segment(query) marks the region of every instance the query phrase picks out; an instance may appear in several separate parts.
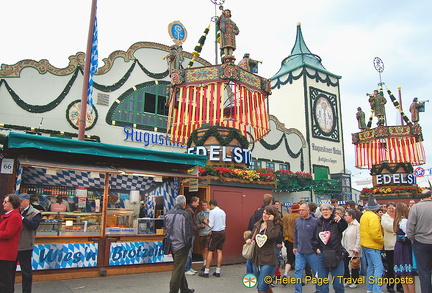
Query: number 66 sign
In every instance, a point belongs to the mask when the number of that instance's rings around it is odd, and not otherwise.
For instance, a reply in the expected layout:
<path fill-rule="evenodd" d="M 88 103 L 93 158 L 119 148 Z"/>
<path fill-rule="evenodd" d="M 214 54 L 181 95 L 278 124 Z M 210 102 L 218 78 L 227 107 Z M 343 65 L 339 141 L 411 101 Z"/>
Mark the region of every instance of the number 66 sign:
<path fill-rule="evenodd" d="M 14 163 L 14 159 L 3 158 L 1 164 L 1 169 L 0 173 L 5 174 L 11 174 L 13 173 Z"/>

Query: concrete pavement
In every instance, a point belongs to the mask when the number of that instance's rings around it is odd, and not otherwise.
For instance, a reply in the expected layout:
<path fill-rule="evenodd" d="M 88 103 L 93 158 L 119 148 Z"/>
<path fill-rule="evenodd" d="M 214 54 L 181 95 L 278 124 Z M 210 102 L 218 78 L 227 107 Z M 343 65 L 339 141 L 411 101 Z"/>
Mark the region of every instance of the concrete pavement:
<path fill-rule="evenodd" d="M 33 287 L 33 293 L 100 293 L 104 292 L 133 293 L 150 293 L 169 292 L 169 283 L 171 272 L 158 272 L 154 273 L 148 273 L 110 276 L 93 278 L 87 278 L 64 280 L 34 282 Z M 197 293 L 232 293 L 230 292 L 248 293 L 257 292 L 256 288 L 246 288 L 243 284 L 242 280 L 245 273 L 245 264 L 230 265 L 224 266 L 223 265 L 220 278 L 213 277 L 214 268 L 212 267 L 210 271 L 210 278 L 199 278 L 198 273 L 192 276 L 187 276 L 189 287 L 195 289 Z M 281 292 L 294 292 L 294 285 L 289 285 L 285 286 L 278 284 L 273 289 L 274 293 Z M 346 288 L 345 293 L 363 293 L 367 291 L 364 284 L 355 289 Z M 315 288 L 314 285 L 308 284 L 302 288 L 304 293 L 313 293 Z M 21 284 L 16 284 L 14 292 L 21 293 Z M 418 278 L 416 278 L 416 291 L 420 293 Z M 292 277 L 293 273 L 291 270 L 290 274 Z M 330 292 L 334 292 L 331 287 Z M 195 269 L 199 269 L 194 265 Z M 385 287 L 383 292 L 386 292 Z"/>

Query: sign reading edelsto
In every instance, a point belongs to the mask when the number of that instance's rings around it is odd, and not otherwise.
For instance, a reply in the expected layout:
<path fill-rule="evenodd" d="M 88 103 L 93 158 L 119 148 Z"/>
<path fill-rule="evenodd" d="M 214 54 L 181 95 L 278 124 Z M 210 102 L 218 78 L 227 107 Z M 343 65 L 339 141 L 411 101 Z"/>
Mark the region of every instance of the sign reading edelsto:
<path fill-rule="evenodd" d="M 206 155 L 209 161 L 216 162 L 227 162 L 244 163 L 249 166 L 252 162 L 252 155 L 251 151 L 247 149 L 243 149 L 239 147 L 232 148 L 230 155 L 226 146 L 210 146 L 208 150 L 205 146 L 199 146 L 197 147 L 188 148 L 187 153 L 190 154 Z"/>
<path fill-rule="evenodd" d="M 380 174 L 375 176 L 376 184 L 379 185 L 386 185 L 405 184 L 416 184 L 416 178 L 414 174 L 401 173 L 397 173 L 395 174 Z"/>

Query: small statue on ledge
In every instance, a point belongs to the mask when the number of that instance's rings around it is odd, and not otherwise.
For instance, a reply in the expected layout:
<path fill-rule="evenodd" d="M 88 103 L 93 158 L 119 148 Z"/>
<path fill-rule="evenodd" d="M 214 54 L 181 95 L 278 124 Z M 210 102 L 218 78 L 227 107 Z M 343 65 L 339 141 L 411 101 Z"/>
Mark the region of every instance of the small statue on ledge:
<path fill-rule="evenodd" d="M 362 131 L 366 129 L 365 117 L 365 113 L 363 112 L 361 107 L 358 107 L 357 109 L 356 118 L 358 122 L 358 128 Z"/>
<path fill-rule="evenodd" d="M 258 64 L 261 63 L 262 63 L 262 61 L 258 61 L 250 58 L 250 54 L 249 53 L 245 53 L 243 58 L 238 64 L 239 67 L 247 71 L 254 73 L 258 73 Z"/>
<path fill-rule="evenodd" d="M 181 45 L 179 45 L 175 44 L 170 47 L 170 51 L 168 55 L 162 58 L 167 60 L 169 71 L 170 78 L 174 70 L 179 69 L 183 69 L 182 63 L 184 58 L 182 53 L 183 49 Z"/>
<path fill-rule="evenodd" d="M 411 113 L 411 120 L 414 124 L 418 124 L 419 120 L 419 112 L 423 112 L 424 111 L 425 101 L 421 101 L 419 102 L 417 97 L 415 97 L 409 108 L 409 110 Z"/>

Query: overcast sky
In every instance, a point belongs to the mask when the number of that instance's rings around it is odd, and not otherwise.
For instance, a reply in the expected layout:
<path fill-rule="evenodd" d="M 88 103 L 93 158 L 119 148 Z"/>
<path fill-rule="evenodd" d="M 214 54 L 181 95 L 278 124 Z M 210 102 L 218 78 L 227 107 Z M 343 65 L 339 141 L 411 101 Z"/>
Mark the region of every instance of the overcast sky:
<path fill-rule="evenodd" d="M 270 78 L 278 71 L 282 60 L 289 55 L 295 41 L 297 21 L 301 23 L 304 39 L 311 52 L 320 56 L 323 64 L 327 70 L 342 77 L 340 85 L 343 115 L 343 127 L 345 142 L 346 168 L 353 173 L 353 187 L 362 188 L 354 183 L 368 175 L 368 171 L 354 168 L 354 147 L 351 143 L 351 133 L 357 132 L 356 109 L 360 105 L 369 116 L 369 104 L 365 94 L 376 89 L 380 77 L 373 66 L 373 58 L 379 56 L 386 66 L 381 78 L 396 96 L 398 86 L 402 87 L 403 108 L 410 118 L 408 107 L 414 97 L 424 100 L 431 99 L 419 121 L 423 128 L 424 142 L 428 160 L 424 168 L 432 168 L 432 122 L 429 116 L 432 110 L 432 15 L 432 0 L 405 1 L 385 0 L 374 1 L 368 0 L 357 1 L 343 0 L 306 0 L 298 1 L 276 0 L 261 1 L 253 0 L 226 0 L 224 6 L 232 10 L 232 18 L 240 29 L 235 53 L 238 62 L 246 51 L 252 58 L 263 61 L 259 69 L 259 75 Z M 91 0 L 1 0 L 2 43 L 0 49 L 0 64 L 13 64 L 24 59 L 42 60 L 47 59 L 56 67 L 65 67 L 68 63 L 68 57 L 86 49 Z M 215 13 L 215 5 L 209 0 L 186 0 L 182 1 L 168 0 L 153 1 L 135 0 L 98 0 L 99 51 L 99 66 L 104 65 L 101 60 L 116 50 L 126 50 L 135 42 L 146 41 L 172 45 L 167 28 L 170 21 L 179 20 L 184 24 L 189 35 L 183 47 L 191 53 L 199 38 Z M 200 57 L 214 63 L 214 23 Z M 387 96 L 388 125 L 396 124 L 396 112 Z"/>

